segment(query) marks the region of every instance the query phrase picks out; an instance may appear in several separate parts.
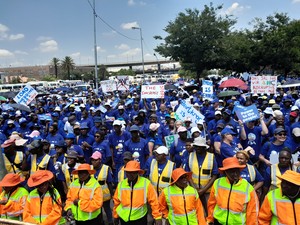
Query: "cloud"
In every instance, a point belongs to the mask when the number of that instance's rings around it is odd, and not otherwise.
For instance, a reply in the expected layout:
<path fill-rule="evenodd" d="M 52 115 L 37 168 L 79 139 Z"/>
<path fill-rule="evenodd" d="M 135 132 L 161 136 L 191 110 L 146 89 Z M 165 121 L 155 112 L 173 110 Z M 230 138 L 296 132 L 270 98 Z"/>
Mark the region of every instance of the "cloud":
<path fill-rule="evenodd" d="M 81 53 L 80 52 L 77 52 L 70 54 L 70 57 L 74 58 L 79 57 L 80 57 Z"/>
<path fill-rule="evenodd" d="M 108 55 L 107 58 L 111 58 L 112 59 L 118 57 L 115 55 Z"/>
<path fill-rule="evenodd" d="M 23 39 L 24 38 L 24 34 L 19 34 L 13 35 L 13 34 L 8 36 L 10 37 L 7 39 L 12 40 L 16 40 Z"/>
<path fill-rule="evenodd" d="M 300 3 L 300 0 L 293 0 L 292 3 Z"/>
<path fill-rule="evenodd" d="M 131 6 L 136 4 L 134 0 L 128 0 L 128 5 Z"/>
<path fill-rule="evenodd" d="M 138 55 L 141 51 L 141 49 L 139 48 L 134 48 L 136 49 L 131 49 L 120 54 L 122 57 L 133 56 Z"/>
<path fill-rule="evenodd" d="M 121 28 L 127 30 L 132 29 L 132 27 L 139 27 L 138 23 L 136 22 L 133 22 L 129 23 L 125 23 L 121 24 Z"/>
<path fill-rule="evenodd" d="M 17 50 L 13 52 L 16 54 L 24 55 L 28 55 L 28 53 L 23 51 Z"/>
<path fill-rule="evenodd" d="M 49 41 L 41 42 L 39 45 L 39 50 L 42 52 L 53 52 L 58 50 L 58 43 L 54 40 L 47 40 Z"/>
<path fill-rule="evenodd" d="M 2 58 L 7 57 L 12 57 L 15 55 L 13 53 L 5 49 L 0 49 L 0 57 L 4 57 Z"/>
<path fill-rule="evenodd" d="M 0 24 L 0 40 L 6 40 L 13 41 L 21 39 L 22 39 L 26 36 L 23 34 L 9 34 L 8 31 L 9 33 L 9 28 L 6 26 L 2 24 Z"/>
<path fill-rule="evenodd" d="M 116 45 L 115 48 L 121 50 L 127 50 L 131 48 L 126 44 L 119 44 L 121 45 Z"/>
<path fill-rule="evenodd" d="M 247 9 L 250 9 L 250 6 L 243 6 L 238 3 L 239 2 L 234 2 L 230 7 L 225 10 L 222 14 L 229 15 L 234 15 L 238 14 Z"/>

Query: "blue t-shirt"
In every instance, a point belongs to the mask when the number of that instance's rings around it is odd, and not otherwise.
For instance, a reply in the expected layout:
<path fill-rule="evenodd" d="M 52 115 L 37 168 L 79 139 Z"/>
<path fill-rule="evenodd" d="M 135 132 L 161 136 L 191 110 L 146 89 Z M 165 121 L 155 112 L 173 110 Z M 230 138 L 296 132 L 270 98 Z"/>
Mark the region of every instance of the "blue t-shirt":
<path fill-rule="evenodd" d="M 112 177 L 112 173 L 110 168 L 109 167 L 106 181 L 107 183 L 111 183 L 113 181 Z M 101 165 L 101 168 L 95 171 L 97 172 L 94 174 L 94 178 L 97 180 L 98 180 L 98 176 L 102 167 Z"/>
<path fill-rule="evenodd" d="M 144 176 L 147 177 L 149 177 L 150 173 L 150 168 L 152 161 L 152 160 L 156 160 L 154 156 L 152 156 L 148 158 L 145 164 L 144 168 L 145 172 Z M 169 159 L 167 158 L 166 162 L 161 164 L 157 163 L 158 168 L 158 172 L 159 176 L 160 176 L 168 162 Z M 173 171 L 176 168 L 174 163 L 174 166 Z"/>
<path fill-rule="evenodd" d="M 139 142 L 133 142 L 132 139 L 129 140 L 125 142 L 124 149 L 126 151 L 128 151 L 132 153 L 137 152 L 139 153 L 139 157 L 136 160 L 140 162 L 140 165 L 142 169 L 145 165 L 147 155 L 148 157 L 149 155 L 149 151 L 148 144 L 146 140 L 142 138 L 140 138 Z"/>
<path fill-rule="evenodd" d="M 212 175 L 217 175 L 219 174 L 218 169 L 218 165 L 215 157 L 213 161 Z M 202 156 L 198 154 L 196 154 L 197 156 L 198 163 L 198 167 L 201 168 L 205 158 L 205 156 Z M 185 160 L 183 167 L 185 171 L 189 172 L 191 171 L 191 167 L 190 169 L 189 164 L 188 160 L 189 159 Z"/>
<path fill-rule="evenodd" d="M 248 128 L 245 124 L 244 128 L 246 133 L 246 140 L 242 140 L 241 143 L 244 149 L 245 147 L 251 146 L 255 151 L 255 155 L 250 157 L 253 158 L 255 160 L 257 160 L 260 153 L 262 140 L 262 134 L 261 136 L 262 129 L 260 126 L 256 126 L 252 129 Z"/>
<path fill-rule="evenodd" d="M 118 135 L 114 132 L 110 134 L 109 133 L 108 140 L 111 148 L 113 148 L 113 156 L 115 164 L 123 165 L 123 159 L 124 147 L 125 141 L 129 140 L 131 137 L 130 133 L 126 131 L 124 131 L 120 136 Z M 123 146 L 123 148 L 115 148 L 119 145 L 117 144 L 122 144 Z"/>
<path fill-rule="evenodd" d="M 182 163 L 183 156 L 185 151 L 186 151 L 186 145 L 185 141 L 182 141 L 179 137 L 177 145 L 175 147 L 175 143 L 173 143 L 170 147 L 170 155 L 175 156 L 175 161 L 174 159 L 176 166 L 176 168 L 179 168 Z"/>
<path fill-rule="evenodd" d="M 49 134 L 47 135 L 46 140 L 48 140 L 50 144 L 54 144 L 54 145 L 60 142 L 63 142 L 64 140 L 64 138 L 58 133 L 54 134 L 56 135 Z"/>
<path fill-rule="evenodd" d="M 108 140 L 104 140 L 101 142 L 96 142 L 96 141 L 94 142 L 92 147 L 93 151 L 93 152 L 98 151 L 102 154 L 102 163 L 106 163 L 108 158 L 112 156 L 111 153 L 109 144 Z"/>

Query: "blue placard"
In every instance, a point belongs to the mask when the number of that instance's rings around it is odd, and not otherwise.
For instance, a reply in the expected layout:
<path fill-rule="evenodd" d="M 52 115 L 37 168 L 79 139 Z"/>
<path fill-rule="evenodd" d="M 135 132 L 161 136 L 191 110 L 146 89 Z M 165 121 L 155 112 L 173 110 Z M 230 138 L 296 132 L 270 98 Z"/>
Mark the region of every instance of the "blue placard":
<path fill-rule="evenodd" d="M 244 107 L 240 105 L 235 106 L 234 109 L 235 112 L 238 118 L 245 123 L 248 122 L 259 119 L 260 117 L 260 113 L 259 113 L 257 108 L 256 105 L 253 104 L 253 105 L 246 107 Z"/>

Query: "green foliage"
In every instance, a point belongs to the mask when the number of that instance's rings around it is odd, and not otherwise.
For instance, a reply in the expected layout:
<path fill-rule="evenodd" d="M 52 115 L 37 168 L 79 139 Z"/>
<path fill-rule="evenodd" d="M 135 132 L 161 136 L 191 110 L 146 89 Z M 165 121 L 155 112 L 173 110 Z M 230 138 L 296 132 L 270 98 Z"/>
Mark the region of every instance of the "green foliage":
<path fill-rule="evenodd" d="M 56 81 L 56 78 L 50 75 L 45 75 L 42 79 L 42 81 Z"/>
<path fill-rule="evenodd" d="M 75 67 L 75 64 L 73 60 L 70 56 L 66 56 L 61 62 L 61 67 L 63 70 L 63 71 L 67 73 L 68 79 L 71 79 L 71 71 L 73 71 Z"/>
<path fill-rule="evenodd" d="M 120 70 L 116 72 L 112 72 L 111 74 L 112 76 L 123 75 L 135 76 L 137 74 L 131 69 L 120 69 Z"/>

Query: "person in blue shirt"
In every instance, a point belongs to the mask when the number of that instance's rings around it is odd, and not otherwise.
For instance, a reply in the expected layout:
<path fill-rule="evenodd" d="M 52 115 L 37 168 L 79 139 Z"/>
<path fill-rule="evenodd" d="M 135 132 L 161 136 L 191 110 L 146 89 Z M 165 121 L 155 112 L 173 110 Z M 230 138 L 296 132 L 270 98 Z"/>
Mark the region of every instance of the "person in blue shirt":
<path fill-rule="evenodd" d="M 262 143 L 262 137 L 267 135 L 268 133 L 268 129 L 265 123 L 263 118 L 263 114 L 261 114 L 260 116 L 259 123 L 257 120 L 251 121 L 248 122 L 244 124 L 240 121 L 240 131 L 241 143 L 244 149 L 245 148 L 249 146 L 250 146 L 254 149 L 255 153 L 255 155 L 251 155 L 250 159 L 252 163 L 253 164 L 257 162 L 258 162 Z"/>
<path fill-rule="evenodd" d="M 23 117 L 19 119 L 19 126 L 16 131 L 20 134 L 22 134 L 23 137 L 25 137 L 31 133 L 31 131 L 27 125 L 28 121 L 24 118 Z"/>
<path fill-rule="evenodd" d="M 65 136 L 65 142 L 67 146 L 67 155 L 72 149 L 72 151 L 76 151 L 78 155 L 79 162 L 84 162 L 84 153 L 82 149 L 79 145 L 76 145 L 74 144 L 75 136 L 73 133 L 70 133 Z"/>
<path fill-rule="evenodd" d="M 140 137 L 139 132 L 139 127 L 135 125 L 132 125 L 130 128 L 131 138 L 125 142 L 124 146 L 124 150 L 130 152 L 134 155 L 132 156 L 137 155 L 139 156 L 135 159 L 140 162 L 141 169 L 142 168 L 144 168 L 145 164 L 146 161 L 149 156 L 149 152 L 148 145 L 146 140 Z"/>
<path fill-rule="evenodd" d="M 208 122 L 207 127 L 207 131 L 212 135 L 216 133 L 216 129 L 217 123 L 222 117 L 222 115 L 221 111 L 217 111 L 219 110 L 215 111 L 215 114 L 214 119 L 213 119 L 209 121 Z"/>
<path fill-rule="evenodd" d="M 126 123 L 127 125 L 128 123 L 130 120 L 130 119 L 128 115 L 125 111 L 125 109 L 124 105 L 120 105 L 118 106 L 118 110 L 116 110 L 115 114 L 116 118 L 122 118 Z"/>
<path fill-rule="evenodd" d="M 49 143 L 54 145 L 58 143 L 59 142 L 63 142 L 64 140 L 63 136 L 59 133 L 58 132 L 58 127 L 57 123 L 54 123 L 50 125 L 49 129 L 49 133 L 45 139 L 49 141 Z"/>
<path fill-rule="evenodd" d="M 222 113 L 223 117 L 224 118 L 220 120 L 216 123 L 222 123 L 226 126 L 228 125 L 232 127 L 233 127 L 233 131 L 236 133 L 238 132 L 237 127 L 238 123 L 234 121 L 232 114 L 232 111 L 228 109 L 225 109 Z"/>
<path fill-rule="evenodd" d="M 90 162 L 90 158 L 92 154 L 92 147 L 94 140 L 95 140 L 93 136 L 92 136 L 88 133 L 89 129 L 88 125 L 85 123 L 81 123 L 80 126 L 80 134 L 77 138 L 77 144 L 83 149 L 85 160 L 88 164 Z"/>
<path fill-rule="evenodd" d="M 92 121 L 89 117 L 88 111 L 84 110 L 81 115 L 80 125 L 83 124 L 89 128 L 87 129 L 91 129 L 94 125 L 93 119 Z"/>
<path fill-rule="evenodd" d="M 247 180 L 250 184 L 252 184 L 256 192 L 259 193 L 259 197 L 261 195 L 261 191 L 263 190 L 260 190 L 264 183 L 264 179 L 260 173 L 255 166 L 247 164 L 250 157 L 247 151 L 241 150 L 237 152 L 236 157 L 238 160 L 240 165 L 246 165 L 246 166 L 241 172 L 241 178 L 243 178 Z"/>
<path fill-rule="evenodd" d="M 97 131 L 94 136 L 95 140 L 92 146 L 93 154 L 95 151 L 99 151 L 101 153 L 102 157 L 101 156 L 102 162 L 102 163 L 107 165 L 111 165 L 112 161 L 112 155 L 110 149 L 109 142 L 105 138 L 106 135 L 104 131 L 100 130 L 102 131 Z"/>
<path fill-rule="evenodd" d="M 147 140 L 146 138 L 148 145 L 148 147 L 150 155 L 151 156 L 153 152 L 155 146 L 159 146 L 163 145 L 163 141 L 158 137 L 157 132 L 160 125 L 159 123 L 151 123 L 149 127 L 149 132 Z"/>
<path fill-rule="evenodd" d="M 129 140 L 131 137 L 130 133 L 126 131 L 122 131 L 122 125 L 121 121 L 117 120 L 116 119 L 113 123 L 113 127 L 114 131 L 112 133 L 108 135 L 108 139 L 110 146 L 111 152 L 113 153 L 112 156 L 113 161 L 112 165 L 113 173 L 114 184 L 117 184 L 117 178 L 118 172 L 123 165 L 123 161 L 124 145 L 125 141 Z"/>
<path fill-rule="evenodd" d="M 177 132 L 179 136 L 177 143 L 173 143 L 170 147 L 170 152 L 171 160 L 175 162 L 176 166 L 176 168 L 179 168 L 181 166 L 183 158 L 182 157 L 184 153 L 186 150 L 187 131 L 187 130 L 184 126 L 180 126 L 177 130 Z"/>
<path fill-rule="evenodd" d="M 94 136 L 96 132 L 100 130 L 102 119 L 101 121 L 101 117 L 97 117 L 99 116 L 95 117 L 94 118 L 94 126 L 90 129 L 89 133 L 93 136 Z"/>
<path fill-rule="evenodd" d="M 232 157 L 236 154 L 238 150 L 240 150 L 237 144 L 233 142 L 234 138 L 234 136 L 236 133 L 232 131 L 232 129 L 225 127 L 221 132 L 222 142 L 221 140 L 220 152 L 222 160 L 223 160 L 227 158 Z"/>

